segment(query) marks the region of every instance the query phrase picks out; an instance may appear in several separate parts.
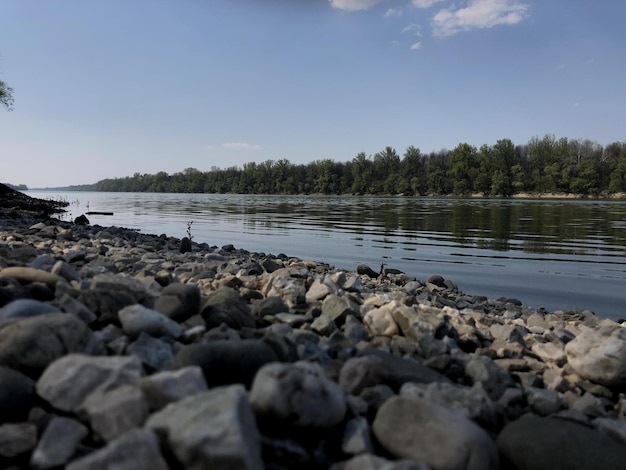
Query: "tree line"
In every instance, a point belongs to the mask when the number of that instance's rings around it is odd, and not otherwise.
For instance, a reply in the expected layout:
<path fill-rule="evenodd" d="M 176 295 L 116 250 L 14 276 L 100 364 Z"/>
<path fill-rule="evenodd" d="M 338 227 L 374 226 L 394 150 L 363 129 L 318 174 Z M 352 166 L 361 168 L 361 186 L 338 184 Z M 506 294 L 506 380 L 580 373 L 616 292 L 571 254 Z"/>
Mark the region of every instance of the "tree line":
<path fill-rule="evenodd" d="M 232 166 L 224 169 L 213 167 L 209 172 L 191 168 L 170 175 L 164 172 L 101 180 L 92 187 L 98 191 L 269 194 L 315 194 L 404 195 L 459 195 L 480 194 L 493 197 L 508 197 L 520 193 L 565 193 L 586 196 L 607 196 L 614 193 L 626 192 L 626 141 L 613 143 L 603 146 L 594 141 L 564 138 L 556 139 L 552 134 L 533 138 L 526 144 L 516 145 L 509 139 L 498 140 L 494 145 L 483 145 L 479 148 L 462 142 L 452 150 L 444 149 L 423 154 L 417 147 L 409 146 L 401 157 L 394 148 L 388 147 L 372 156 L 360 153 L 348 162 L 337 162 L 331 159 L 320 159 L 307 164 L 295 164 L 286 159 L 246 163 L 242 167 Z"/>

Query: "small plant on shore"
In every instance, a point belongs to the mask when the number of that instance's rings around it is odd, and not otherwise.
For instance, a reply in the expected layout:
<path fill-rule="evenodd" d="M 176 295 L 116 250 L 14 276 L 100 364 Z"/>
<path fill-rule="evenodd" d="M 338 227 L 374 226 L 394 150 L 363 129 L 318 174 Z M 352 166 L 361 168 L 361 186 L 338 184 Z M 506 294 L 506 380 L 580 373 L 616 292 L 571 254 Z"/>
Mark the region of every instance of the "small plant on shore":
<path fill-rule="evenodd" d="M 191 227 L 193 223 L 193 221 L 189 221 L 188 223 L 187 221 L 187 236 L 190 241 L 192 241 L 193 237 L 191 231 Z"/>

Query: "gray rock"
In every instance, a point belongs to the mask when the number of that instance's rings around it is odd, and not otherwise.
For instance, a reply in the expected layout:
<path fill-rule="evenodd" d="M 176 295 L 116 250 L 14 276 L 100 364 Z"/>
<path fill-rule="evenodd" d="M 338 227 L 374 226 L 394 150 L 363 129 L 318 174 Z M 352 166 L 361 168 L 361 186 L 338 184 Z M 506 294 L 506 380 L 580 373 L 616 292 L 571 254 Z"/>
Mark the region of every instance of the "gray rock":
<path fill-rule="evenodd" d="M 98 469 L 117 470 L 137 470 L 141 469 L 162 470 L 169 470 L 168 466 L 161 454 L 158 441 L 154 433 L 146 429 L 133 429 L 110 442 L 103 448 L 88 455 L 72 462 L 67 466 L 65 470 L 94 470 Z"/>
<path fill-rule="evenodd" d="M 357 266 L 357 273 L 361 275 L 365 275 L 373 279 L 378 277 L 379 273 L 370 268 L 369 266 L 364 264 L 361 264 Z"/>
<path fill-rule="evenodd" d="M 626 386 L 626 361 L 622 358 L 626 357 L 626 328 L 605 326 L 598 329 L 585 329 L 573 340 L 568 343 L 565 348 L 569 364 L 581 377 L 606 386 Z"/>
<path fill-rule="evenodd" d="M 160 371 L 170 366 L 174 359 L 174 353 L 171 344 L 162 339 L 155 338 L 148 334 L 142 332 L 137 339 L 126 347 L 127 353 L 133 354 L 141 360 L 147 371 Z"/>
<path fill-rule="evenodd" d="M 0 342 L 3 346 L 0 350 L 0 364 L 8 366 L 33 377 L 38 377 L 45 368 L 55 360 L 69 353 L 93 353 L 99 349 L 92 332 L 85 323 L 71 315 L 60 313 L 52 313 L 18 320 L 0 325 Z"/>
<path fill-rule="evenodd" d="M 367 420 L 363 417 L 356 417 L 347 422 L 343 436 L 341 449 L 345 454 L 352 455 L 367 453 L 374 453 L 373 443 L 370 428 Z"/>
<path fill-rule="evenodd" d="M 518 470 L 587 470 L 624 468 L 626 460 L 626 447 L 607 436 L 586 426 L 567 420 L 552 418 L 542 418 L 532 415 L 527 415 L 507 425 L 498 436 L 497 443 L 502 456 L 504 468 L 514 468 Z"/>
<path fill-rule="evenodd" d="M 332 319 L 339 328 L 345 321 L 346 317 L 350 315 L 355 316 L 359 316 L 359 307 L 358 305 L 351 295 L 339 296 L 335 294 L 331 294 L 325 298 L 322 304 L 322 315 L 326 316 Z"/>
<path fill-rule="evenodd" d="M 80 275 L 76 269 L 67 262 L 60 260 L 53 265 L 51 269 L 51 273 L 59 276 L 65 279 L 70 282 L 73 281 L 80 281 L 81 279 Z"/>
<path fill-rule="evenodd" d="M 71 459 L 80 443 L 89 433 L 88 429 L 82 424 L 74 419 L 58 416 L 54 416 L 49 422 L 40 438 L 36 448 L 32 455 L 30 463 L 32 467 L 43 469 L 51 468 L 65 465 Z"/>
<path fill-rule="evenodd" d="M 268 297 L 260 301 L 255 305 L 254 312 L 255 315 L 262 318 L 267 315 L 274 315 L 289 312 L 289 308 L 280 297 L 275 296 L 271 297 Z"/>
<path fill-rule="evenodd" d="M 365 388 L 384 383 L 387 379 L 388 375 L 388 370 L 384 363 L 382 358 L 374 355 L 370 355 L 348 359 L 340 369 L 339 384 L 346 393 L 357 395 L 362 392 Z"/>
<path fill-rule="evenodd" d="M 320 280 L 316 279 L 309 288 L 306 293 L 306 301 L 311 302 L 319 300 L 322 300 L 332 292 L 330 286 L 324 283 Z"/>
<path fill-rule="evenodd" d="M 191 366 L 173 371 L 163 371 L 143 378 L 139 380 L 138 385 L 143 393 L 151 410 L 160 410 L 168 404 L 186 397 L 207 391 L 207 384 L 201 369 L 199 367 Z"/>
<path fill-rule="evenodd" d="M 254 416 L 244 388 L 240 384 L 226 387 L 218 387 L 209 391 L 170 404 L 149 418 L 146 427 L 164 436 L 169 447 L 184 467 L 191 469 L 219 468 L 262 469 L 260 437 Z"/>
<path fill-rule="evenodd" d="M 328 428 L 340 422 L 343 418 L 347 409 L 345 396 L 343 390 L 327 376 L 321 367 L 314 363 L 301 361 L 292 364 L 276 363 L 266 365 L 261 368 L 255 377 L 250 394 L 250 401 L 257 416 L 272 420 L 276 419 L 290 425 L 315 428 Z"/>
<path fill-rule="evenodd" d="M 78 299 L 81 302 L 91 311 L 96 314 L 100 323 L 109 323 L 113 322 L 117 323 L 119 320 L 117 314 L 121 309 L 127 306 L 136 304 L 137 302 L 134 297 L 127 293 L 122 291 L 117 292 L 113 290 L 99 289 L 86 290 L 88 291 L 81 290 Z"/>
<path fill-rule="evenodd" d="M 331 317 L 323 314 L 314 319 L 311 325 L 311 328 L 318 333 L 323 336 L 329 336 L 337 330 L 337 326 Z"/>
<path fill-rule="evenodd" d="M 507 388 L 516 386 L 510 375 L 503 369 L 496 364 L 493 360 L 488 357 L 471 354 L 465 365 L 465 374 L 472 379 L 474 384 L 482 387 L 492 400 L 497 401 L 503 394 Z"/>
<path fill-rule="evenodd" d="M 37 383 L 37 391 L 39 395 L 54 407 L 63 411 L 76 411 L 88 396 L 97 390 L 108 391 L 123 385 L 137 383 L 143 372 L 140 360 L 132 356 L 125 356 L 95 357 L 78 354 L 69 354 L 55 361 L 46 369 Z"/>
<path fill-rule="evenodd" d="M 626 445 L 626 419 L 621 419 L 600 418 L 593 420 L 592 424 L 597 430 L 623 444 Z"/>
<path fill-rule="evenodd" d="M 221 287 L 212 294 L 207 300 L 202 309 L 201 314 L 206 323 L 207 329 L 213 328 L 219 326 L 223 323 L 234 329 L 240 329 L 243 327 L 254 327 L 256 323 L 250 311 L 250 308 L 246 301 L 233 289 L 228 287 Z"/>
<path fill-rule="evenodd" d="M 420 399 L 404 397 L 393 397 L 383 404 L 377 414 L 373 424 L 373 431 L 380 444 L 395 457 L 415 459 L 428 465 L 434 470 L 495 470 L 499 468 L 499 462 L 497 449 L 493 441 L 484 430 L 461 414 Z"/>
<path fill-rule="evenodd" d="M 81 416 L 83 415 L 88 417 L 91 427 L 105 442 L 113 440 L 128 430 L 142 426 L 148 416 L 149 411 L 147 403 L 141 391 L 138 387 L 130 385 L 123 385 L 111 390 L 99 389 L 90 394 L 81 405 L 78 411 Z"/>
<path fill-rule="evenodd" d="M 17 371 L 4 366 L 0 366 L 0 424 L 7 422 L 25 421 L 30 409 L 34 404 L 36 400 L 35 383 L 33 380 Z"/>
<path fill-rule="evenodd" d="M 428 384 L 406 383 L 400 388 L 400 396 L 419 398 L 447 409 L 459 412 L 484 428 L 493 431 L 498 430 L 501 419 L 498 407 L 481 388 L 472 388 L 444 382 L 436 382 Z"/>
<path fill-rule="evenodd" d="M 126 334 L 132 337 L 136 337 L 143 332 L 153 336 L 170 336 L 174 338 L 182 336 L 183 330 L 179 324 L 165 315 L 155 310 L 149 309 L 139 304 L 135 304 L 121 309 L 118 314 L 123 329 Z"/>
<path fill-rule="evenodd" d="M 89 325 L 97 320 L 97 316 L 88 308 L 84 304 L 67 294 L 63 294 L 58 301 L 59 307 L 64 311 L 75 316 L 85 323 L 85 324 Z"/>
<path fill-rule="evenodd" d="M 224 340 L 215 340 L 207 343 L 198 343 L 187 346 L 177 353 L 172 364 L 171 369 L 178 369 L 189 366 L 199 366 L 202 370 L 207 383 L 209 387 L 239 383 L 249 387 L 256 373 L 263 365 L 280 360 L 273 347 L 260 340 L 242 340 L 238 341 Z"/>
<path fill-rule="evenodd" d="M 180 322 L 184 321 L 200 312 L 200 305 L 201 297 L 199 288 L 194 284 L 172 283 L 165 287 L 155 302 L 154 309 L 160 312 L 176 321 Z"/>
<path fill-rule="evenodd" d="M 37 429 L 35 425 L 30 423 L 8 423 L 0 425 L 0 457 L 4 457 L 11 458 L 30 451 L 35 448 L 37 441 Z"/>
<path fill-rule="evenodd" d="M 330 467 L 330 470 L 433 470 L 428 466 L 415 460 L 404 459 L 394 460 L 390 460 L 371 454 L 363 454 L 354 457 L 347 461 L 334 464 Z"/>
<path fill-rule="evenodd" d="M 96 291 L 101 290 L 113 292 L 117 294 L 124 293 L 131 297 L 135 301 L 132 303 L 144 303 L 147 296 L 147 290 L 145 285 L 138 279 L 121 274 L 107 273 L 99 274 L 93 277 L 91 283 L 91 289 Z"/>
<path fill-rule="evenodd" d="M 0 322 L 3 321 L 13 319 L 24 318 L 53 313 L 60 313 L 59 308 L 52 304 L 31 299 L 17 299 L 0 308 Z"/>
<path fill-rule="evenodd" d="M 575 402 L 570 408 L 581 412 L 587 415 L 600 418 L 606 417 L 607 413 L 604 404 L 601 399 L 591 393 L 587 392 Z"/>
<path fill-rule="evenodd" d="M 541 416 L 548 416 L 556 413 L 567 405 L 562 394 L 554 390 L 545 389 L 533 387 L 527 387 L 524 390 L 527 401 L 532 411 Z"/>

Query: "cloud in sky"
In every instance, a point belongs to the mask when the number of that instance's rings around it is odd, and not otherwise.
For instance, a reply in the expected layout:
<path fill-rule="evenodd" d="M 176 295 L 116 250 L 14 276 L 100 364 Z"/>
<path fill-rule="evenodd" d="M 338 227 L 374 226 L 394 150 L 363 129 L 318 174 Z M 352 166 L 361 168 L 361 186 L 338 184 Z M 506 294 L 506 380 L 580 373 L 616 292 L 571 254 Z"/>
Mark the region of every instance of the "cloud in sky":
<path fill-rule="evenodd" d="M 450 36 L 460 32 L 466 31 L 477 28 L 480 29 L 490 28 L 498 25 L 510 25 L 519 23 L 527 17 L 529 8 L 528 5 L 521 3 L 516 0 L 470 0 L 467 7 L 458 9 L 449 8 L 441 10 L 434 15 L 432 22 L 433 30 L 433 35 L 442 37 Z"/>
<path fill-rule="evenodd" d="M 242 142 L 227 142 L 222 144 L 222 147 L 234 150 L 256 150 L 261 149 L 261 146 L 257 144 L 253 144 Z"/>
<path fill-rule="evenodd" d="M 382 0 L 329 0 L 332 7 L 343 10 L 353 11 L 366 10 L 370 8 L 379 3 Z"/>
<path fill-rule="evenodd" d="M 383 16 L 385 17 L 383 18 L 397 17 L 402 16 L 403 13 L 402 10 L 393 8 L 389 8 Z"/>
<path fill-rule="evenodd" d="M 417 50 L 421 48 L 422 47 L 422 43 L 420 42 L 414 42 L 410 47 L 411 50 Z"/>
<path fill-rule="evenodd" d="M 444 0 L 412 0 L 411 2 L 415 7 L 420 8 L 425 8 L 423 9 L 429 8 L 435 4 L 440 2 Z"/>
<path fill-rule="evenodd" d="M 421 31 L 421 26 L 418 24 L 413 23 L 407 26 L 401 30 L 401 33 L 405 33 L 409 32 L 414 34 L 416 36 L 420 37 L 422 36 Z"/>

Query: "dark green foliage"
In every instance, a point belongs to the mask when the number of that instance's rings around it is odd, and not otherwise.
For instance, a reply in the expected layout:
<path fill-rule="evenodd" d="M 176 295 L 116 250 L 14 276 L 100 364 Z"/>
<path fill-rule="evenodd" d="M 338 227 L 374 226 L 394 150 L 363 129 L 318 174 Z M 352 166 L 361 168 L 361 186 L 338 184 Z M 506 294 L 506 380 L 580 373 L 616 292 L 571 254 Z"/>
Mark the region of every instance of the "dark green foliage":
<path fill-rule="evenodd" d="M 214 167 L 206 173 L 191 167 L 172 175 L 162 172 L 153 175 L 136 173 L 131 177 L 101 180 L 94 188 L 101 191 L 265 194 L 312 194 L 433 195 L 466 195 L 478 193 L 494 197 L 509 197 L 517 193 L 569 193 L 587 196 L 593 196 L 626 191 L 626 142 L 616 142 L 604 147 L 589 140 L 571 140 L 547 135 L 542 138 L 534 137 L 525 145 L 516 145 L 509 139 L 498 140 L 494 145 L 483 145 L 479 149 L 467 143 L 461 143 L 451 151 L 445 150 L 423 154 L 417 147 L 409 146 L 402 157 L 390 146 L 370 157 L 362 152 L 348 162 L 343 163 L 328 159 L 317 160 L 307 164 L 294 164 L 285 159 L 246 163 L 242 168 L 234 166 L 224 169 Z"/>

